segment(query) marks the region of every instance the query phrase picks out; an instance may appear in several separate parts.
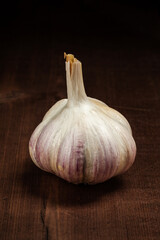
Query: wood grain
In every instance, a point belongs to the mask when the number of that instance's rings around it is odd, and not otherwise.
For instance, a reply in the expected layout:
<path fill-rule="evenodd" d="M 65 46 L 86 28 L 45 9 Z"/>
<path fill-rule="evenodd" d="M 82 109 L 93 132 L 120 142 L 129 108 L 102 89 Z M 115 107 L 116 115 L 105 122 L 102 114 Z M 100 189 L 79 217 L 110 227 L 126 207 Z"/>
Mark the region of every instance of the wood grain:
<path fill-rule="evenodd" d="M 16 19 L 1 31 L 0 84 L 0 213 L 0 240 L 105 240 L 158 240 L 160 236 L 160 150 L 159 146 L 160 140 L 160 62 L 159 37 L 156 27 L 160 24 L 154 25 L 154 30 L 146 32 L 146 28 L 137 29 L 133 23 L 126 27 L 127 23 L 120 22 L 113 23 L 110 19 L 106 29 L 102 31 L 103 27 L 97 28 L 95 33 L 93 28 L 85 27 L 85 18 L 82 23 L 78 22 L 79 29 L 67 32 L 67 28 L 60 29 L 61 23 L 55 26 L 54 21 L 57 15 L 44 21 L 29 19 L 21 21 Z M 121 176 L 116 177 L 104 183 L 92 186 L 70 184 L 51 174 L 42 171 L 33 164 L 28 153 L 28 143 L 32 132 L 39 123 L 46 112 L 56 101 L 66 97 L 66 87 L 63 55 L 63 51 L 74 53 L 82 61 L 85 85 L 87 94 L 103 101 L 123 114 L 130 122 L 137 145 L 137 155 L 135 163 L 129 171 Z"/>

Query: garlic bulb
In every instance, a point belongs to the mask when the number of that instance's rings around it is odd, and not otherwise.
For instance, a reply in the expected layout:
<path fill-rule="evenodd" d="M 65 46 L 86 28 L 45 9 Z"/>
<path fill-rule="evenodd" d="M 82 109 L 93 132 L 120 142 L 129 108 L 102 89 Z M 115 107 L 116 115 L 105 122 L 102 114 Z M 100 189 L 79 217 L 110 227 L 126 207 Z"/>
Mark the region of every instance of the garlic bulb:
<path fill-rule="evenodd" d="M 116 175 L 123 173 L 133 164 L 136 153 L 136 147 L 135 142 L 132 136 L 132 132 L 128 121 L 118 112 L 100 101 L 93 98 L 87 97 L 84 89 L 81 62 L 76 59 L 72 54 L 65 55 L 66 61 L 65 65 L 66 69 L 67 89 L 68 99 L 64 99 L 59 101 L 47 112 L 42 121 L 35 130 L 32 135 L 29 144 L 29 149 L 32 160 L 41 169 L 55 174 L 60 177 L 72 183 L 83 183 L 94 184 L 106 181 L 108 179 Z"/>

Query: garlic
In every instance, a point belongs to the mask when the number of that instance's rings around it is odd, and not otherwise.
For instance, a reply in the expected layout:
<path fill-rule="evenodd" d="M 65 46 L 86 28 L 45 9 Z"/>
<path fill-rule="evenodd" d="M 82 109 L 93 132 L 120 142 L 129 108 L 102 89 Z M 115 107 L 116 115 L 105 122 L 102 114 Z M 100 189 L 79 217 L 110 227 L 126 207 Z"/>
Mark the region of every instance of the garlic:
<path fill-rule="evenodd" d="M 100 101 L 93 98 L 87 97 L 84 89 L 81 62 L 75 58 L 72 54 L 64 54 L 66 61 L 65 65 L 66 69 L 67 89 L 68 99 L 63 99 L 59 101 L 47 112 L 42 121 L 36 128 L 31 137 L 29 144 L 30 155 L 34 163 L 41 169 L 54 174 L 68 181 L 76 184 L 81 183 L 95 184 L 106 181 L 108 179 L 116 175 L 124 173 L 133 164 L 136 153 L 136 147 L 135 142 L 132 136 L 132 132 L 128 121 L 118 112 Z"/>

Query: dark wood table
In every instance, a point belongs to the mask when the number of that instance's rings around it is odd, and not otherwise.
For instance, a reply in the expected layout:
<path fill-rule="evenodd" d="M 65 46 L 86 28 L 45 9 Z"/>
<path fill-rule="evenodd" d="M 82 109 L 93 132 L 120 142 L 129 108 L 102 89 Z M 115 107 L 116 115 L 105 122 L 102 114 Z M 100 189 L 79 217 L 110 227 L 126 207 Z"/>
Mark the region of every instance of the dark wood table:
<path fill-rule="evenodd" d="M 153 14 L 141 13 L 145 20 L 139 22 L 130 18 L 129 22 L 112 18 L 108 12 L 108 16 L 105 27 L 100 25 L 96 29 L 90 25 L 94 17 L 84 13 L 82 22 L 78 21 L 79 14 L 69 29 L 66 26 L 73 16 L 68 16 L 67 21 L 65 16 L 56 14 L 46 20 L 41 16 L 41 12 L 33 19 L 25 21 L 25 17 L 8 22 L 6 27 L 1 30 L 0 61 L 0 205 L 0 240 L 114 240 L 160 240 L 160 54 L 159 47 L 160 37 L 159 33 L 160 19 Z M 127 118 L 131 125 L 137 146 L 137 152 L 136 161 L 129 171 L 122 175 L 111 179 L 101 184 L 92 186 L 71 184 L 53 175 L 38 169 L 31 161 L 28 150 L 28 142 L 33 131 L 49 108 L 57 101 L 66 97 L 66 87 L 63 51 L 73 53 L 83 64 L 83 72 L 86 91 L 89 96 L 99 99 L 119 111 Z M 63 21 L 56 25 L 55 21 L 61 17 Z M 99 16 L 102 22 L 106 16 Z"/>

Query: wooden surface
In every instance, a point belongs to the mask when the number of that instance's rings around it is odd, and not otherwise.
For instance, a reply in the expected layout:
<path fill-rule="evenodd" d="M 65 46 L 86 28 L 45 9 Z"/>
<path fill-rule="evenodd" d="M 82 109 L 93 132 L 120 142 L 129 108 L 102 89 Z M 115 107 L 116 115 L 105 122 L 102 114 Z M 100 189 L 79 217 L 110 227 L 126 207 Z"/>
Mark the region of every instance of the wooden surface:
<path fill-rule="evenodd" d="M 105 29 L 89 27 L 92 20 L 84 21 L 89 18 L 86 14 L 77 29 L 67 29 L 66 25 L 62 30 L 63 23 L 54 26 L 57 15 L 46 21 L 41 16 L 41 21 L 37 18 L 21 22 L 18 18 L 10 22 L 1 30 L 0 61 L 0 205 L 0 240 L 7 240 L 132 240 L 160 240 L 160 92 L 160 82 L 159 17 L 151 13 L 138 12 L 136 18 L 142 14 L 141 22 L 123 22 L 110 17 Z M 132 127 L 133 133 L 137 146 L 137 154 L 135 163 L 129 171 L 104 183 L 93 186 L 76 185 L 70 184 L 53 175 L 40 170 L 31 161 L 28 150 L 29 139 L 34 129 L 40 122 L 45 113 L 56 101 L 66 97 L 66 89 L 63 51 L 73 53 L 83 62 L 83 72 L 86 91 L 89 96 L 99 99 L 121 112 L 128 120 Z M 152 20 L 151 25 L 147 24 Z"/>

